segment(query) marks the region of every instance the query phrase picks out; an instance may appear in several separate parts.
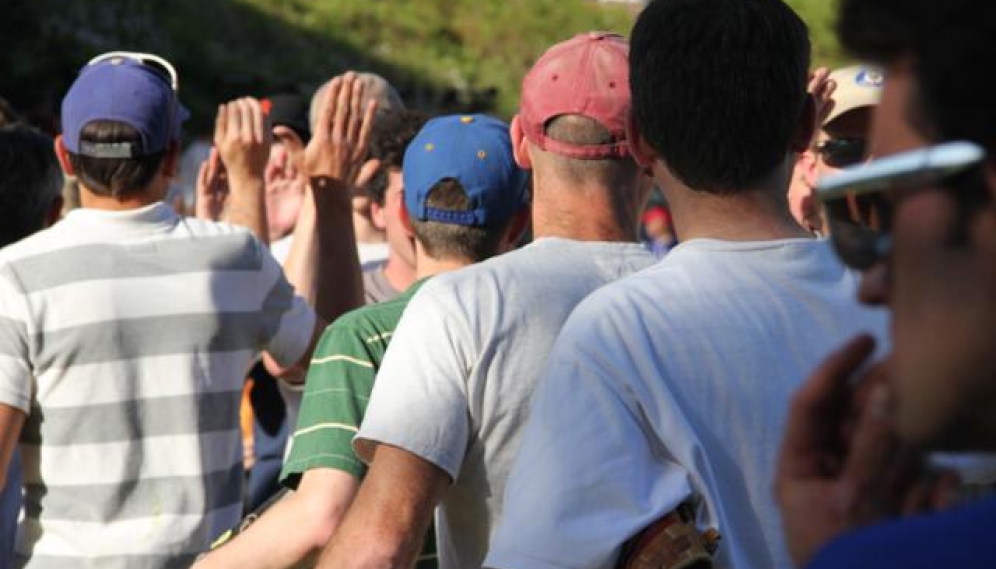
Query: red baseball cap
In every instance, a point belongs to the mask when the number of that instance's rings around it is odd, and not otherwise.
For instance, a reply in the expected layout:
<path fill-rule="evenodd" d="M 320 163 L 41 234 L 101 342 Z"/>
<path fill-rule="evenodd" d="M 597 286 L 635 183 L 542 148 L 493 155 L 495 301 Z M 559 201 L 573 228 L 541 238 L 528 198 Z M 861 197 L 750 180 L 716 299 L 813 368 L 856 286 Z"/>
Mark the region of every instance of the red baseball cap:
<path fill-rule="evenodd" d="M 523 79 L 519 118 L 526 138 L 541 149 L 576 159 L 596 159 L 630 156 L 625 133 L 627 121 L 631 106 L 628 66 L 629 44 L 622 36 L 607 32 L 590 32 L 580 34 L 569 40 L 555 45 L 546 51 Z M 614 142 L 598 145 L 582 145 L 555 140 L 546 136 L 545 127 L 551 119 L 568 114 L 581 115 L 595 120 L 611 132 Z"/>

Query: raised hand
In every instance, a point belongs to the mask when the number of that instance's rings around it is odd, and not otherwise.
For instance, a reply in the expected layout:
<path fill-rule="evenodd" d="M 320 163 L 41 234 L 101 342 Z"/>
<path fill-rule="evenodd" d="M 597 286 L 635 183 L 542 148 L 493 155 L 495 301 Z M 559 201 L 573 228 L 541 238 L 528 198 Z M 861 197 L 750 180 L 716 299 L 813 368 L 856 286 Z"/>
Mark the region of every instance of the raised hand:
<path fill-rule="evenodd" d="M 212 147 L 209 157 L 201 163 L 197 177 L 195 207 L 195 217 L 212 221 L 219 221 L 222 217 L 229 192 L 227 177 L 224 165 L 221 161 L 217 148 Z"/>
<path fill-rule="evenodd" d="M 855 375 L 872 353 L 875 341 L 865 335 L 853 340 L 823 362 L 799 390 L 791 403 L 786 430 L 776 470 L 775 493 L 782 515 L 789 551 L 797 566 L 803 566 L 825 544 L 846 531 L 887 518 L 936 508 L 942 505 L 956 479 L 947 472 L 940 476 L 927 470 L 920 454 L 902 444 L 894 430 L 889 411 L 888 368 L 886 363 L 873 364 L 854 381 Z"/>
<path fill-rule="evenodd" d="M 368 152 L 370 137 L 376 111 L 376 101 L 370 101 L 367 105 L 363 105 L 364 86 L 355 73 L 350 72 L 332 79 L 325 93 L 310 142 L 304 150 L 302 159 L 303 169 L 314 185 L 323 186 L 327 184 L 351 189 L 356 186 Z M 315 185 L 314 180 L 322 181 Z"/>
<path fill-rule="evenodd" d="M 268 233 L 264 195 L 265 189 L 265 172 L 272 140 L 271 126 L 258 100 L 251 98 L 241 98 L 219 106 L 215 124 L 214 143 L 226 173 L 229 191 L 225 200 L 226 209 L 225 213 L 226 221 L 246 227 L 264 243 L 268 243 Z"/>
<path fill-rule="evenodd" d="M 270 125 L 258 100 L 246 97 L 229 102 L 219 107 L 216 119 L 214 138 L 214 144 L 231 179 L 246 176 L 263 176 L 268 158 L 272 137 Z"/>
<path fill-rule="evenodd" d="M 821 129 L 823 124 L 834 108 L 835 102 L 832 97 L 837 86 L 835 81 L 829 79 L 830 71 L 827 67 L 819 67 L 810 76 L 807 88 L 808 93 L 813 97 L 815 108 L 815 122 L 813 131 L 815 135 Z"/>

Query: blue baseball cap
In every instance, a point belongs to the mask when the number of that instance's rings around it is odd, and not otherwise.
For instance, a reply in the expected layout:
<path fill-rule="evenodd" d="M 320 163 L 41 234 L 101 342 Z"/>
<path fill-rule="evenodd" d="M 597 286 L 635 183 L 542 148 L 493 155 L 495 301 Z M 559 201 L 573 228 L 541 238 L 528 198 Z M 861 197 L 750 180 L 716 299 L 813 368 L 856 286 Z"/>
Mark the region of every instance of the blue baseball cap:
<path fill-rule="evenodd" d="M 99 158 L 130 158 L 164 151 L 170 142 L 179 138 L 181 125 L 190 115 L 177 98 L 175 70 L 164 60 L 153 55 L 123 53 L 97 57 L 81 70 L 78 77 L 63 99 L 61 113 L 64 145 L 74 154 Z M 134 128 L 142 138 L 140 144 L 120 143 L 96 143 L 80 141 L 80 134 L 86 125 L 97 120 L 121 122 Z"/>
<path fill-rule="evenodd" d="M 476 114 L 443 116 L 430 120 L 414 138 L 405 152 L 403 163 L 403 176 L 406 207 L 411 219 L 474 226 L 485 226 L 504 222 L 528 202 L 527 187 L 527 173 L 518 166 L 514 159 L 508 126 L 504 122 L 489 116 Z M 425 202 L 429 192 L 438 182 L 448 178 L 458 181 L 466 192 L 471 203 L 471 209 L 467 211 L 454 211 L 428 207 Z"/>

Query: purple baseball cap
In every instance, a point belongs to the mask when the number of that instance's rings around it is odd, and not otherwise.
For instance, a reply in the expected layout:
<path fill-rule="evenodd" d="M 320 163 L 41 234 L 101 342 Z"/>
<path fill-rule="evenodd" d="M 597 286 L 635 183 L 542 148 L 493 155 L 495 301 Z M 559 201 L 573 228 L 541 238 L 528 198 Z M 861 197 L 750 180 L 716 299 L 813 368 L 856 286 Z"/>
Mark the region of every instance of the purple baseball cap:
<path fill-rule="evenodd" d="M 130 158 L 164 151 L 170 142 L 179 138 L 182 124 L 191 115 L 180 102 L 176 90 L 176 76 L 172 66 L 159 57 L 145 54 L 112 53 L 97 57 L 84 67 L 64 98 L 61 111 L 64 145 L 73 154 L 99 158 Z M 95 143 L 80 140 L 80 134 L 86 125 L 97 120 L 121 122 L 134 128 L 140 134 L 141 142 L 137 144 L 123 142 Z"/>

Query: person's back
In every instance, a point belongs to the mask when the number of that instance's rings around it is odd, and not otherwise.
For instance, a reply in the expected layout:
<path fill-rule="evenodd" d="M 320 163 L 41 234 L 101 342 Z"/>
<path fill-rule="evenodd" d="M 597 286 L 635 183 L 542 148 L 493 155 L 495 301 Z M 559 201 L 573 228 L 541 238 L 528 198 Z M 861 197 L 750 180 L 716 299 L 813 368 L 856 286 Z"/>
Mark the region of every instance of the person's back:
<path fill-rule="evenodd" d="M 494 521 L 500 517 L 505 483 L 514 458 L 533 392 L 557 333 L 575 306 L 599 287 L 644 268 L 655 260 L 637 243 L 586 242 L 559 238 L 541 238 L 525 247 L 455 273 L 437 276 L 425 285 L 407 311 L 395 335 L 435 344 L 447 342 L 460 361 L 445 361 L 411 343 L 396 343 L 381 369 L 388 376 L 412 369 L 440 380 L 430 405 L 409 405 L 423 387 L 416 381 L 393 384 L 390 391 L 378 392 L 375 385 L 373 397 L 383 397 L 376 410 L 383 418 L 406 408 L 411 421 L 430 425 L 435 435 L 431 443 L 409 438 L 394 425 L 364 422 L 361 437 L 377 440 L 400 440 L 427 459 L 442 467 L 455 481 L 440 508 L 440 555 L 449 568 L 480 564 Z M 467 410 L 460 416 L 449 411 L 455 408 Z"/>
<path fill-rule="evenodd" d="M 884 331 L 885 316 L 860 309 L 853 300 L 857 279 L 834 258 L 827 243 L 810 238 L 791 218 L 784 197 L 795 146 L 807 140 L 805 95 L 808 49 L 803 23 L 779 0 L 658 0 L 643 12 L 633 32 L 630 65 L 634 105 L 634 156 L 654 173 L 672 209 L 680 243 L 656 266 L 599 290 L 583 302 L 568 320 L 551 354 L 505 496 L 505 517 L 496 531 L 486 565 L 503 569 L 541 567 L 603 568 L 613 566 L 625 542 L 689 502 L 693 529 L 716 529 L 722 535 L 716 560 L 719 567 L 781 567 L 789 565 L 769 485 L 789 397 L 806 371 L 839 340 L 859 330 Z M 703 49 L 702 37 L 721 37 L 727 46 Z M 672 544 L 676 552 L 698 544 L 686 540 Z M 756 58 L 766 65 L 752 67 L 737 58 Z M 774 29 L 759 37 L 758 27 Z M 712 135 L 725 128 L 722 141 Z"/>
<path fill-rule="evenodd" d="M 295 292 L 266 248 L 245 230 L 178 216 L 162 199 L 178 153 L 179 124 L 185 113 L 165 75 L 138 56 L 109 56 L 84 68 L 63 104 L 64 135 L 57 140 L 60 161 L 80 178 L 84 204 L 60 223 L 0 252 L 0 302 L 2 402 L 26 414 L 21 435 L 25 480 L 25 518 L 19 530 L 15 567 L 184 567 L 222 530 L 238 520 L 241 510 L 242 473 L 238 410 L 244 372 L 261 348 L 281 366 L 296 363 L 308 350 L 316 322 L 315 314 Z"/>
<path fill-rule="evenodd" d="M 512 121 L 511 130 L 517 161 L 533 170 L 533 243 L 475 266 L 435 278 L 422 288 L 406 309 L 378 375 L 364 421 L 354 443 L 358 455 L 371 463 L 369 474 L 338 536 L 331 544 L 330 567 L 402 547 L 416 537 L 421 519 L 382 540 L 356 549 L 346 537 L 392 525 L 392 508 L 407 511 L 413 502 L 421 513 L 429 512 L 442 497 L 437 519 L 440 568 L 478 567 L 484 558 L 493 526 L 501 516 L 501 497 L 535 386 L 557 332 L 575 305 L 602 285 L 649 266 L 656 260 L 636 239 L 637 219 L 651 187 L 626 150 L 625 121 L 630 107 L 626 80 L 626 41 L 609 33 L 584 34 L 550 48 L 524 79 L 521 113 Z M 401 484 L 391 470 L 410 459 L 434 487 L 445 488 L 445 497 L 415 491 L 383 501 L 364 496 L 364 490 L 387 484 L 381 476 Z"/>

